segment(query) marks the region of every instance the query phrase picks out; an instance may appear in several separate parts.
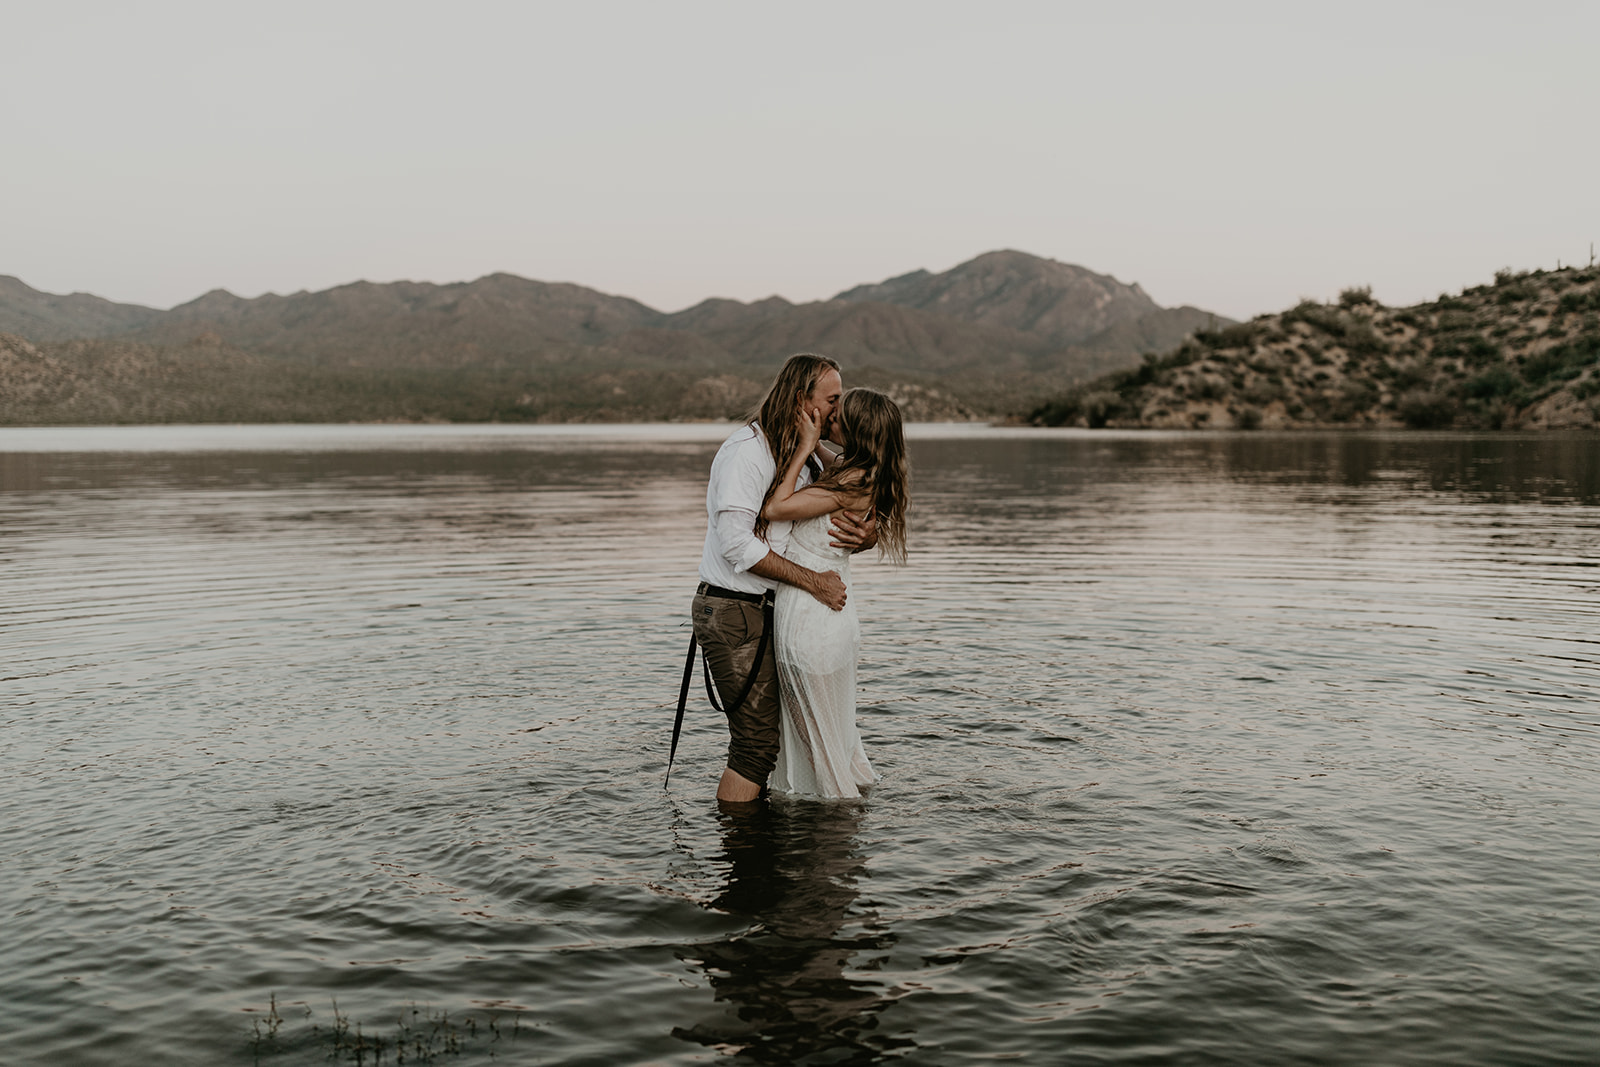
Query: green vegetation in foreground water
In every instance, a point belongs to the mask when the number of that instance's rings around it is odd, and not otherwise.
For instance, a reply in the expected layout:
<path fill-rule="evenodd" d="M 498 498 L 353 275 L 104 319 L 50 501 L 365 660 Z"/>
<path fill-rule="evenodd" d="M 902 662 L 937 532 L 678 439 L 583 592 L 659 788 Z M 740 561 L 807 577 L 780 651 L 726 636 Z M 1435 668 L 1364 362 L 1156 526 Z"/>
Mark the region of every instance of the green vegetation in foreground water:
<path fill-rule="evenodd" d="M 509 1025 L 503 1027 L 504 1013 L 462 1014 L 452 1019 L 449 1013 L 411 1005 L 401 1010 L 392 1030 L 376 1026 L 369 1031 L 340 1010 L 336 998 L 332 1002 L 332 1027 L 324 1028 L 319 1023 L 286 1028 L 274 993 L 264 1014 L 252 1008 L 246 1010 L 261 1016 L 253 1021 L 249 1045 L 256 1064 L 269 1063 L 277 1056 L 305 1049 L 317 1049 L 325 1061 L 364 1064 L 430 1064 L 445 1056 L 459 1056 L 465 1052 L 482 1050 L 486 1044 L 491 1059 L 507 1050 L 530 1031 L 522 1025 L 521 1011 L 511 1011 Z M 315 1014 L 305 1001 L 296 1004 L 306 1020 Z"/>
<path fill-rule="evenodd" d="M 1036 425 L 1147 428 L 1282 429 L 1304 428 L 1529 429 L 1593 428 L 1600 423 L 1600 267 L 1497 274 L 1493 283 L 1408 308 L 1383 308 L 1366 288 L 1347 289 L 1332 305 L 1306 301 L 1289 310 L 1213 331 L 1201 331 L 1168 355 L 1148 354 L 1138 369 L 1106 375 L 1035 408 L 1028 419 Z"/>

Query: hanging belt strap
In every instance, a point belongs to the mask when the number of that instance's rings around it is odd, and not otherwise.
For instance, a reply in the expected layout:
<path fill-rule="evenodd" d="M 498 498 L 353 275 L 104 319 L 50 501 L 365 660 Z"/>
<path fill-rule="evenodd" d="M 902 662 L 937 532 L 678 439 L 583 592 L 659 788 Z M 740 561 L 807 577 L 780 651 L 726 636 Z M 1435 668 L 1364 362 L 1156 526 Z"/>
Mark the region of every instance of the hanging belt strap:
<path fill-rule="evenodd" d="M 753 664 L 736 700 L 725 710 L 717 700 L 707 660 L 702 649 L 702 665 L 707 694 L 711 704 L 718 711 L 730 715 L 740 709 L 752 689 L 761 668 L 774 625 L 774 597 L 770 592 L 761 599 L 764 625 Z M 674 722 L 664 787 L 670 782 L 670 775 L 682 728 L 698 642 L 696 637 L 691 634 Z"/>
<path fill-rule="evenodd" d="M 688 692 L 692 676 L 697 644 L 697 638 L 691 633 L 675 719 L 672 732 L 668 766 L 664 783 L 664 788 L 670 781 L 670 774 L 683 723 Z"/>

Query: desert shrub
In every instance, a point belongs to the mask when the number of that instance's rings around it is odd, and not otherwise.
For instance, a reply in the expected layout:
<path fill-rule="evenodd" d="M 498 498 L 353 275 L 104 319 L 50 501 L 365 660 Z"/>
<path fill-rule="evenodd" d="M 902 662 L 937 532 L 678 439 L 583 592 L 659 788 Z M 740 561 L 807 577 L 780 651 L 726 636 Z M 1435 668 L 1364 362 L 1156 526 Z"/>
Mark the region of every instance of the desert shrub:
<path fill-rule="evenodd" d="M 1114 392 L 1098 391 L 1084 396 L 1082 403 L 1083 412 L 1089 428 L 1102 428 L 1111 420 L 1127 414 L 1128 408 L 1123 398 Z"/>
<path fill-rule="evenodd" d="M 1129 395 L 1141 388 L 1156 382 L 1161 372 L 1156 362 L 1146 361 L 1133 370 L 1119 373 L 1110 377 L 1109 381 L 1112 389 L 1124 395 Z"/>
<path fill-rule="evenodd" d="M 1375 367 L 1372 372 L 1375 377 L 1387 378 L 1393 391 L 1400 393 L 1417 387 L 1428 381 L 1431 377 L 1429 364 L 1424 360 L 1417 358 L 1410 358 Z"/>
<path fill-rule="evenodd" d="M 1216 376 L 1208 374 L 1202 374 L 1193 379 L 1189 393 L 1198 400 L 1218 400 L 1227 394 L 1227 383 L 1222 379 Z"/>
<path fill-rule="evenodd" d="M 1266 406 L 1285 397 L 1287 391 L 1281 382 L 1269 379 L 1253 381 L 1242 393 L 1244 400 L 1253 405 Z"/>
<path fill-rule="evenodd" d="M 1143 358 L 1145 362 L 1153 362 L 1161 369 L 1174 368 L 1189 365 L 1207 355 L 1207 348 L 1190 337 L 1171 353 L 1163 357 L 1155 353 L 1146 353 Z"/>
<path fill-rule="evenodd" d="M 1580 400 L 1587 399 L 1600 393 L 1600 378 L 1592 375 L 1575 383 L 1570 389 L 1571 393 Z"/>
<path fill-rule="evenodd" d="M 1255 430 L 1260 428 L 1263 416 L 1261 411 L 1254 406 L 1244 405 L 1233 412 L 1235 424 L 1242 430 Z"/>
<path fill-rule="evenodd" d="M 1338 310 L 1307 299 L 1282 315 L 1282 321 L 1286 324 L 1297 322 L 1305 323 L 1313 328 L 1336 337 L 1343 337 L 1346 327 L 1346 321 Z"/>
<path fill-rule="evenodd" d="M 1076 423 L 1083 413 L 1082 397 L 1076 394 L 1068 394 L 1048 401 L 1030 412 L 1028 419 L 1033 425 L 1060 426 Z"/>
<path fill-rule="evenodd" d="M 1344 336 L 1344 346 L 1351 355 L 1363 357 L 1381 354 L 1389 351 L 1390 346 L 1376 331 L 1369 321 L 1357 321 L 1347 325 Z"/>
<path fill-rule="evenodd" d="M 1600 336 L 1586 335 L 1569 342 L 1553 346 L 1541 353 L 1522 360 L 1522 375 L 1532 386 L 1547 382 L 1569 380 L 1579 375 L 1585 367 L 1600 361 Z"/>
<path fill-rule="evenodd" d="M 1494 399 L 1511 395 L 1522 383 L 1522 379 L 1506 366 L 1502 365 L 1493 368 L 1465 382 L 1461 388 L 1463 396 L 1476 399 Z"/>
<path fill-rule="evenodd" d="M 1253 348 L 1263 328 L 1254 322 L 1246 322 L 1232 325 L 1219 330 L 1195 331 L 1195 340 L 1209 348 L 1218 349 L 1241 348 Z"/>
<path fill-rule="evenodd" d="M 1593 310 L 1600 310 L 1600 287 L 1595 287 L 1584 291 L 1568 291 L 1563 293 L 1557 303 L 1557 311 L 1564 314 Z"/>
<path fill-rule="evenodd" d="M 1248 368 L 1262 374 L 1277 377 L 1281 376 L 1283 365 L 1282 357 L 1277 354 L 1270 352 L 1263 352 L 1250 358 L 1245 362 Z"/>
<path fill-rule="evenodd" d="M 1379 391 L 1375 384 L 1364 380 L 1348 380 L 1341 385 L 1337 394 L 1328 405 L 1328 416 L 1332 421 L 1347 422 L 1360 416 L 1376 403 L 1379 397 Z"/>
<path fill-rule="evenodd" d="M 1111 387 L 1124 396 L 1130 395 L 1133 391 L 1156 382 L 1169 380 L 1171 370 L 1190 365 L 1204 358 L 1208 352 L 1208 348 L 1191 338 L 1169 355 L 1161 356 L 1155 353 L 1145 353 L 1139 366 L 1131 371 L 1122 372 L 1111 379 Z"/>
<path fill-rule="evenodd" d="M 1490 399 L 1471 399 L 1467 400 L 1462 411 L 1458 415 L 1457 422 L 1463 422 L 1470 428 L 1500 429 L 1504 427 L 1515 407 L 1513 403 L 1505 399 L 1492 398 Z"/>
<path fill-rule="evenodd" d="M 1448 395 L 1426 390 L 1414 390 L 1403 395 L 1397 404 L 1399 415 L 1407 425 L 1415 429 L 1434 429 L 1447 427 L 1454 421 L 1458 408 L 1457 401 Z"/>
<path fill-rule="evenodd" d="M 1478 334 L 1442 338 L 1435 344 L 1433 352 L 1435 358 L 1439 360 L 1458 359 L 1468 366 L 1483 366 L 1498 361 L 1501 357 L 1501 346 Z"/>
<path fill-rule="evenodd" d="M 1377 306 L 1378 302 L 1373 298 L 1370 286 L 1346 288 L 1340 292 L 1338 300 L 1339 306 L 1345 308 L 1353 308 L 1363 306 Z"/>

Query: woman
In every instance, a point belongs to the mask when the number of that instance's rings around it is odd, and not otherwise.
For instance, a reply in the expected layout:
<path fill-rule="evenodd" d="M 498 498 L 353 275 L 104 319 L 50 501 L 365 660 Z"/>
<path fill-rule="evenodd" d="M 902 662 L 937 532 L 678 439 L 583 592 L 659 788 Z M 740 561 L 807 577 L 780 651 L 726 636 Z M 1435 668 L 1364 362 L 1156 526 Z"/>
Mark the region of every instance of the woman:
<path fill-rule="evenodd" d="M 904 562 L 907 468 L 900 410 L 891 398 L 869 389 L 851 389 L 842 396 L 831 437 L 843 449 L 836 457 L 819 445 L 824 428 L 820 413 L 800 413 L 801 446 L 769 491 L 760 516 L 765 521 L 793 521 L 787 555 L 792 562 L 820 571 L 835 570 L 849 587 L 849 552 L 830 546 L 829 515 L 838 510 L 873 513 L 877 521 L 879 550 L 897 562 Z M 776 655 L 782 703 L 780 750 L 771 783 L 773 791 L 853 799 L 877 779 L 863 749 L 855 721 L 855 694 L 860 635 L 853 599 L 835 612 L 799 588 L 781 584 L 776 595 L 775 616 Z M 796 488 L 809 456 L 815 453 L 826 469 L 812 485 Z"/>

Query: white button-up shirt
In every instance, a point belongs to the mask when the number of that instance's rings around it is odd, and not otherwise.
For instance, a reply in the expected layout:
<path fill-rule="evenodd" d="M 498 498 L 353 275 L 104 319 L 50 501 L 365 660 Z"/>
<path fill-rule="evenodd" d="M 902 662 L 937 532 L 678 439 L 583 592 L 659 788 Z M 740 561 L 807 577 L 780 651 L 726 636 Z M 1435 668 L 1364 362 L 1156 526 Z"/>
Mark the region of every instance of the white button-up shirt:
<path fill-rule="evenodd" d="M 755 423 L 749 423 L 734 432 L 720 448 L 712 464 L 707 493 L 707 529 L 699 575 L 703 581 L 732 590 L 759 594 L 775 588 L 778 583 L 749 572 L 749 568 L 765 558 L 769 550 L 781 555 L 786 551 L 791 522 L 770 522 L 765 541 L 754 534 L 754 526 L 767 490 L 777 470 L 766 438 Z M 803 486 L 811 482 L 810 466 L 802 472 L 798 483 Z"/>

